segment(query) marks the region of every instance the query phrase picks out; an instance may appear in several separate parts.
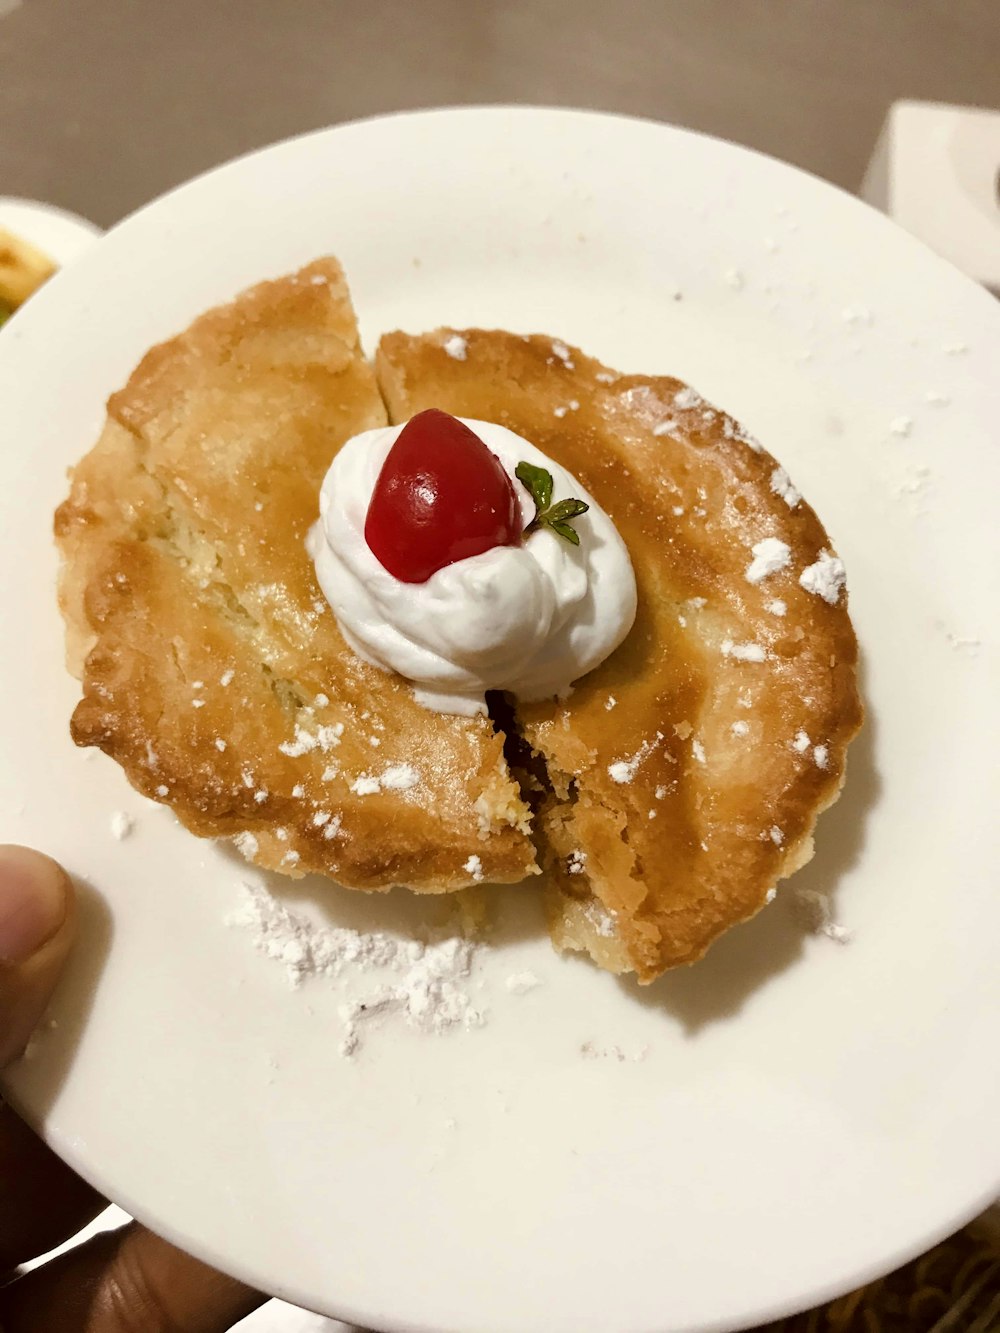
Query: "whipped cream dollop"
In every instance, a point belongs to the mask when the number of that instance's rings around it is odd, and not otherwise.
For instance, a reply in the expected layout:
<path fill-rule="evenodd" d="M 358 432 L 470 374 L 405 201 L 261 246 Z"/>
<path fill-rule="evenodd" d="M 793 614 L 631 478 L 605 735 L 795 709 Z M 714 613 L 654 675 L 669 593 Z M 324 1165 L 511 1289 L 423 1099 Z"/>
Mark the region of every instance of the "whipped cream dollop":
<path fill-rule="evenodd" d="M 553 501 L 577 497 L 589 505 L 588 512 L 573 521 L 581 541 L 578 547 L 544 526 L 515 546 L 501 546 L 443 567 L 421 584 L 402 582 L 387 571 L 368 546 L 364 533 L 367 512 L 379 474 L 403 426 L 374 429 L 349 439 L 334 458 L 321 487 L 320 518 L 307 535 L 307 549 L 315 564 L 318 581 L 348 644 L 364 660 L 410 679 L 420 702 L 436 712 L 472 715 L 486 712 L 485 691 L 505 690 L 525 702 L 569 693 L 570 685 L 605 659 L 626 637 L 636 613 L 636 584 L 628 552 L 611 519 L 570 474 L 526 440 L 498 424 L 469 419 L 464 423 L 479 436 L 512 478 L 526 527 L 535 515 L 534 502 L 514 474 L 522 460 L 548 470 L 553 478 Z"/>

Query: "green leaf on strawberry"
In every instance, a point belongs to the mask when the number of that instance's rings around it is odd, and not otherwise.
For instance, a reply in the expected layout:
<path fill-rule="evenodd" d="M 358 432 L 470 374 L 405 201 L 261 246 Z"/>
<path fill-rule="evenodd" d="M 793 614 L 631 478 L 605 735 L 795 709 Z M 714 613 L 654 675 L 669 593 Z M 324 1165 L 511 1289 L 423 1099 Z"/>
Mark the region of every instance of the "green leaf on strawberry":
<path fill-rule="evenodd" d="M 515 476 L 527 489 L 535 504 L 535 516 L 525 529 L 526 536 L 547 526 L 565 540 L 574 545 L 580 545 L 579 535 L 570 521 L 588 511 L 590 505 L 578 499 L 566 499 L 552 505 L 553 477 L 548 470 L 524 461 L 516 465 Z"/>

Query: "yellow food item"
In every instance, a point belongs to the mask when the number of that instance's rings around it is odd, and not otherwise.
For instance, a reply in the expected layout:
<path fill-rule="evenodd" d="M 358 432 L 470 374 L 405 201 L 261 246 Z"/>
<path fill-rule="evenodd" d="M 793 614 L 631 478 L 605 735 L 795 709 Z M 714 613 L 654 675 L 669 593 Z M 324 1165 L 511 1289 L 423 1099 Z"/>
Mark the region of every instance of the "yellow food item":
<path fill-rule="evenodd" d="M 0 324 L 9 313 L 27 300 L 56 270 L 56 266 L 52 260 L 34 246 L 0 226 Z"/>

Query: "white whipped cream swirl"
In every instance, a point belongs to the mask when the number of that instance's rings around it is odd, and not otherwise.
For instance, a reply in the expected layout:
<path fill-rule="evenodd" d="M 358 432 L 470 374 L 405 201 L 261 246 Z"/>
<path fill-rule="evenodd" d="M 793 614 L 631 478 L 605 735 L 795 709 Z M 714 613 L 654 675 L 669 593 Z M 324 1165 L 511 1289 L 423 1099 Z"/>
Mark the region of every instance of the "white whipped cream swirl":
<path fill-rule="evenodd" d="M 533 533 L 518 546 L 499 547 L 441 568 L 424 583 L 403 583 L 385 569 L 364 540 L 366 516 L 377 479 L 402 426 L 370 430 L 348 440 L 335 457 L 321 486 L 320 518 L 307 535 L 307 549 L 315 564 L 318 581 L 348 644 L 364 660 L 410 679 L 421 704 L 437 712 L 470 715 L 486 712 L 485 691 L 506 690 L 525 702 L 568 693 L 572 683 L 603 661 L 624 640 L 636 616 L 636 585 L 627 549 L 607 514 L 569 473 L 520 436 L 499 425 L 471 419 L 464 421 L 495 455 L 513 480 L 525 526 L 534 518 L 534 502 L 513 474 L 522 460 L 546 469 L 553 475 L 553 502 L 573 497 L 586 501 L 590 511 L 573 521 L 581 540 L 578 548 L 546 527 Z"/>

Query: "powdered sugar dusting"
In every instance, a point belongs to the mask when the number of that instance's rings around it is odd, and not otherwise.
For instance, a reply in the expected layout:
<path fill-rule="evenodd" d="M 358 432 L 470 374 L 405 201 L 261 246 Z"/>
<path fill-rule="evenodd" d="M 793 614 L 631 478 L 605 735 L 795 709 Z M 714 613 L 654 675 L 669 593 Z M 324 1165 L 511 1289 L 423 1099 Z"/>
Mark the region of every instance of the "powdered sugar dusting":
<path fill-rule="evenodd" d="M 481 882 L 484 877 L 481 859 L 478 855 L 471 855 L 464 864 L 462 868 L 468 874 L 477 882 Z"/>
<path fill-rule="evenodd" d="M 830 551 L 822 551 L 817 561 L 803 570 L 798 583 L 807 591 L 822 598 L 831 605 L 836 604 L 846 581 L 846 572 L 843 562 Z"/>
<path fill-rule="evenodd" d="M 766 650 L 763 646 L 753 642 L 735 643 L 731 640 L 727 639 L 721 643 L 720 650 L 724 657 L 731 657 L 735 660 L 758 663 L 764 662 L 768 655 Z"/>
<path fill-rule="evenodd" d="M 358 795 L 372 795 L 384 790 L 404 791 L 413 788 L 420 780 L 420 775 L 417 769 L 408 763 L 389 766 L 381 775 L 362 774 L 351 783 L 350 790 Z"/>
<path fill-rule="evenodd" d="M 757 438 L 744 427 L 727 415 L 723 415 L 722 423 L 725 439 L 736 440 L 747 445 L 753 452 L 758 453 L 764 452 L 762 446 Z"/>
<path fill-rule="evenodd" d="M 290 987 L 297 988 L 310 978 L 338 979 L 349 969 L 353 978 L 374 972 L 389 973 L 389 977 L 363 995 L 346 999 L 339 1012 L 344 1029 L 341 1054 L 351 1056 L 361 1047 L 362 1029 L 380 1017 L 400 1015 L 408 1025 L 429 1033 L 442 1033 L 457 1027 L 473 1028 L 482 1025 L 486 1014 L 473 1003 L 471 979 L 480 947 L 468 939 L 444 935 L 424 941 L 400 938 L 381 931 L 365 933 L 344 927 L 318 926 L 301 914 L 293 912 L 259 885 L 244 883 L 242 903 L 227 917 L 227 925 L 248 929 L 259 952 L 284 967 Z"/>
<path fill-rule="evenodd" d="M 417 785 L 420 779 L 419 771 L 409 763 L 404 763 L 388 767 L 381 776 L 381 784 L 384 789 L 395 790 L 407 790 Z"/>
<path fill-rule="evenodd" d="M 121 841 L 128 837 L 134 827 L 134 818 L 125 811 L 114 811 L 110 818 L 110 829 L 113 837 L 117 840 Z"/>
<path fill-rule="evenodd" d="M 787 567 L 791 560 L 791 552 L 788 544 L 774 537 L 768 537 L 754 544 L 751 548 L 753 559 L 745 572 L 745 579 L 752 584 L 758 584 L 765 578 L 781 571 Z"/>
<path fill-rule="evenodd" d="M 453 359 L 460 361 L 465 361 L 467 357 L 467 340 L 458 333 L 453 333 L 444 339 L 443 348 L 447 355 Z"/>
<path fill-rule="evenodd" d="M 506 987 L 512 994 L 523 995 L 541 986 L 543 983 L 539 977 L 530 971 L 513 974 L 506 979 Z"/>
<path fill-rule="evenodd" d="M 662 733 L 657 732 L 655 740 L 644 742 L 636 752 L 629 758 L 615 762 L 608 766 L 607 771 L 613 782 L 624 785 L 632 782 L 641 764 L 656 748 L 663 739 Z"/>
<path fill-rule="evenodd" d="M 318 748 L 325 753 L 339 745 L 344 731 L 344 723 L 317 726 L 316 732 L 309 732 L 300 724 L 296 724 L 293 741 L 280 743 L 278 748 L 285 755 L 295 758 L 300 757 Z"/>
<path fill-rule="evenodd" d="M 682 410 L 690 410 L 699 407 L 704 401 L 699 393 L 689 386 L 686 386 L 674 394 L 673 402 L 676 407 Z"/>
<path fill-rule="evenodd" d="M 242 831 L 234 836 L 232 840 L 235 848 L 246 860 L 251 861 L 257 856 L 259 849 L 258 840 L 254 834 L 248 831 Z"/>
<path fill-rule="evenodd" d="M 782 498 L 790 508 L 795 508 L 801 500 L 801 494 L 792 483 L 788 473 L 783 467 L 777 466 L 772 473 L 770 480 L 770 488 L 772 492 Z"/>
<path fill-rule="evenodd" d="M 648 1057 L 650 1049 L 648 1043 L 636 1048 L 630 1055 L 621 1047 L 616 1044 L 611 1044 L 607 1046 L 600 1046 L 591 1039 L 582 1043 L 580 1047 L 580 1054 L 583 1059 L 596 1060 L 600 1059 L 613 1060 L 622 1063 L 630 1059 L 636 1062 L 644 1061 Z"/>

